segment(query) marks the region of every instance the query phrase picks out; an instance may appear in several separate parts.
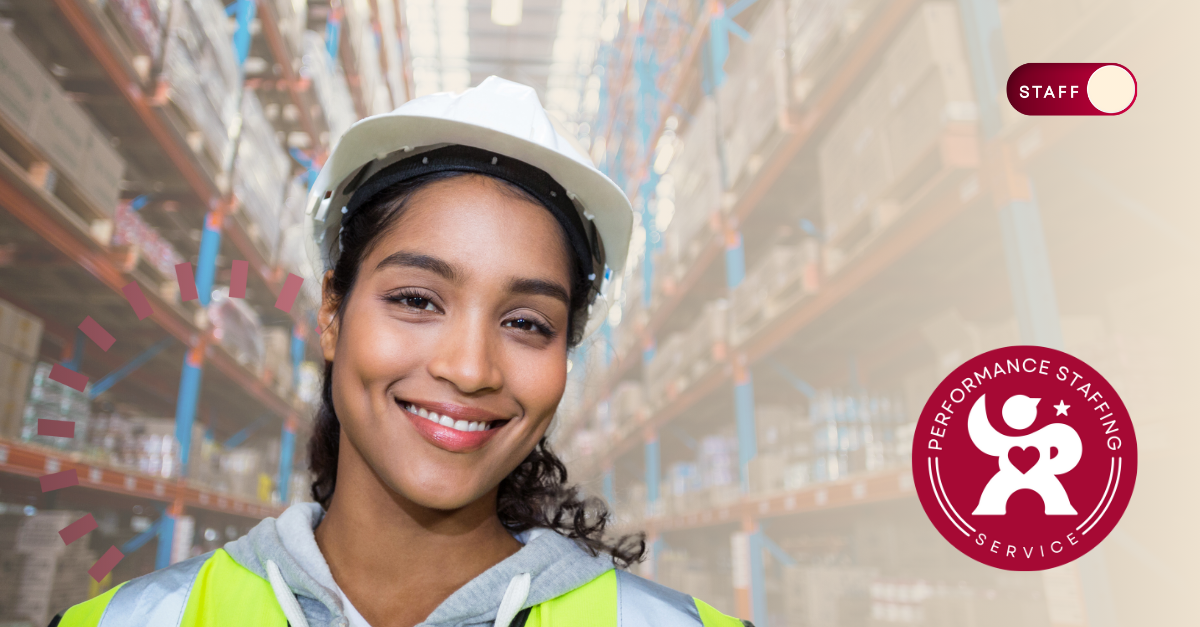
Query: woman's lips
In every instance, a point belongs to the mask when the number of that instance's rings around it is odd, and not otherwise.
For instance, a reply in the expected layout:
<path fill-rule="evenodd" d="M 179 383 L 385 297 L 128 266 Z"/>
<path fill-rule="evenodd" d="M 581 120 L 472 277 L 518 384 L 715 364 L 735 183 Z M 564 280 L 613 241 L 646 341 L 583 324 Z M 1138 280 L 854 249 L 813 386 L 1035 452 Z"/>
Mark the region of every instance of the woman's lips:
<path fill-rule="evenodd" d="M 450 452 L 459 453 L 471 452 L 480 448 L 498 432 L 509 421 L 469 421 L 461 420 L 455 421 L 457 428 L 435 422 L 427 416 L 422 416 L 419 412 L 430 413 L 422 406 L 403 401 L 396 400 L 397 405 L 409 419 L 419 433 L 433 445 Z M 474 428 L 479 430 L 463 430 L 463 428 L 469 429 Z M 501 422 L 497 426 L 494 422 Z"/>

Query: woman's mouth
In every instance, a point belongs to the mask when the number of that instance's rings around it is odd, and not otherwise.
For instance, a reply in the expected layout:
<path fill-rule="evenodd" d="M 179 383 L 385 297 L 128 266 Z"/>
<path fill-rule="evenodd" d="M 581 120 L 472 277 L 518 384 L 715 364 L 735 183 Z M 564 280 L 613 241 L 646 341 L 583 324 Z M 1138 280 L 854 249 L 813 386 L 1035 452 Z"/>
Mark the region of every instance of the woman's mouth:
<path fill-rule="evenodd" d="M 477 414 L 457 418 L 449 412 L 443 413 L 412 402 L 396 399 L 397 405 L 401 408 L 417 430 L 423 436 L 433 445 L 450 452 L 463 453 L 477 450 L 512 419 L 487 419 L 476 412 L 454 411 L 458 414 Z"/>

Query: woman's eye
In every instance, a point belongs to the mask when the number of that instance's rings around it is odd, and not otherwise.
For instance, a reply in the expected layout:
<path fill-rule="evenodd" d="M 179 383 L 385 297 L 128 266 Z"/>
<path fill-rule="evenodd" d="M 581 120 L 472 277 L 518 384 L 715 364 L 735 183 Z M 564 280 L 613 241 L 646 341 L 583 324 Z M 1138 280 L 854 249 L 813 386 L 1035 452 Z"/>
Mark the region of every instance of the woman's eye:
<path fill-rule="evenodd" d="M 427 298 L 416 296 L 409 296 L 401 299 L 402 302 L 409 306 L 417 309 L 433 311 L 436 309 L 431 300 Z"/>
<path fill-rule="evenodd" d="M 541 324 L 534 320 L 528 318 L 520 317 L 506 322 L 505 325 L 527 331 L 531 331 L 540 333 L 544 333 L 545 331 Z"/>
<path fill-rule="evenodd" d="M 432 311 L 437 311 L 437 307 L 430 298 L 425 297 L 418 294 L 407 294 L 402 293 L 386 296 L 387 300 L 401 305 L 405 307 L 419 310 Z"/>

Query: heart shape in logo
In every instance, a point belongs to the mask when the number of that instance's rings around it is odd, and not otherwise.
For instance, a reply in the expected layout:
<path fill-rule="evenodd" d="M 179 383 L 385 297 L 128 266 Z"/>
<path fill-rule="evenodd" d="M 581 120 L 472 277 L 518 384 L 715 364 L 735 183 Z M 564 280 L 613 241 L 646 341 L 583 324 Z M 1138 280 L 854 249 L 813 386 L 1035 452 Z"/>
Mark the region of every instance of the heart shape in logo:
<path fill-rule="evenodd" d="M 1040 457 L 1040 451 L 1035 447 L 1032 446 L 1028 447 L 1014 447 L 1010 448 L 1007 456 L 1011 464 L 1023 474 L 1027 473 L 1031 468 L 1035 466 Z"/>

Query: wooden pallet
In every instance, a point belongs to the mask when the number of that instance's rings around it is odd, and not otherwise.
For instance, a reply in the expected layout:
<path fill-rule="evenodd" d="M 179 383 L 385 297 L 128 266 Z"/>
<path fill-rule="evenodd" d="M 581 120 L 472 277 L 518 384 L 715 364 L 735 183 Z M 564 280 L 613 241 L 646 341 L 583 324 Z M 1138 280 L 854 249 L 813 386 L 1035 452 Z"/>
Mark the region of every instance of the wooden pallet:
<path fill-rule="evenodd" d="M 103 243 L 105 233 L 111 233 L 111 229 L 106 229 L 101 225 L 93 225 L 98 221 L 111 221 L 113 209 L 100 206 L 67 177 L 61 176 L 50 160 L 36 147 L 23 129 L 19 128 L 6 117 L 0 114 L 0 149 L 25 172 L 32 183 L 60 200 L 82 224 L 88 225 L 86 230 Z"/>

